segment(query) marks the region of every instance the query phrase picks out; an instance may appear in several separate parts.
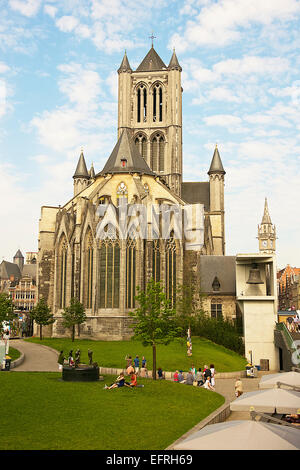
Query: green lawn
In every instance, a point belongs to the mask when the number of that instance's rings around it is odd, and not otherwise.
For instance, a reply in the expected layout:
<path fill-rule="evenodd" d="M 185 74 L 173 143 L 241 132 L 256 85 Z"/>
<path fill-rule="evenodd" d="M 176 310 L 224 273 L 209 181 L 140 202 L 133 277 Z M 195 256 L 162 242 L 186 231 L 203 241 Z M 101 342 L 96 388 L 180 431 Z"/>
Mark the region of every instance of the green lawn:
<path fill-rule="evenodd" d="M 104 382 L 84 383 L 62 382 L 60 373 L 16 372 L 1 372 L 1 396 L 4 404 L 1 409 L 0 432 L 0 450 L 7 450 L 79 450 L 99 450 L 164 449 L 201 420 L 224 403 L 224 398 L 217 393 L 168 381 L 138 380 L 146 386 L 132 390 L 126 388 L 111 390 L 104 390 Z M 105 382 L 110 384 L 113 378 L 106 375 Z"/>
<path fill-rule="evenodd" d="M 9 348 L 9 354 L 8 354 L 11 358 L 12 362 L 13 361 L 19 358 L 21 354 L 17 349 L 10 347 Z"/>
<path fill-rule="evenodd" d="M 175 341 L 166 346 L 160 345 L 157 346 L 157 366 L 167 371 L 174 371 L 178 368 L 186 371 L 194 364 L 196 368 L 213 363 L 217 372 L 226 372 L 244 370 L 247 360 L 236 353 L 202 338 L 196 337 L 192 338 L 193 350 L 193 355 L 191 358 L 187 357 L 185 342 Z M 65 338 L 44 338 L 42 343 L 59 351 L 64 350 L 66 358 L 71 348 L 74 355 L 77 348 L 81 349 L 81 362 L 88 362 L 87 350 L 90 349 L 94 352 L 93 359 L 98 362 L 100 366 L 105 367 L 124 368 L 126 363 L 124 359 L 127 354 L 133 358 L 138 354 L 141 360 L 143 354 L 147 360 L 147 367 L 150 371 L 152 367 L 152 348 L 143 346 L 141 342 L 135 341 L 108 341 L 76 340 L 72 343 L 71 339 Z M 40 344 L 39 338 L 31 338 L 26 340 Z"/>

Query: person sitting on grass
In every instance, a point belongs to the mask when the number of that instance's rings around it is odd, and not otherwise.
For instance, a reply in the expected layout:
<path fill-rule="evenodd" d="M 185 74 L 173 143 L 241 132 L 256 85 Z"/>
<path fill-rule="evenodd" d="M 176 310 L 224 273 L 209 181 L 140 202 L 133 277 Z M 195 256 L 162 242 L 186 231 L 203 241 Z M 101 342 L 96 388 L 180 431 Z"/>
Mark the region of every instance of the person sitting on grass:
<path fill-rule="evenodd" d="M 160 367 L 157 372 L 158 378 L 159 379 L 165 379 L 165 376 L 163 371 Z"/>
<path fill-rule="evenodd" d="M 211 384 L 210 380 L 210 376 L 207 376 L 205 384 L 204 383 L 203 387 L 208 390 L 215 391 L 214 387 Z"/>
<path fill-rule="evenodd" d="M 178 376 L 178 382 L 181 383 L 185 383 L 184 374 L 183 376 L 183 372 L 184 371 L 180 370 Z"/>
<path fill-rule="evenodd" d="M 137 385 L 137 376 L 135 372 L 131 372 L 130 377 L 131 375 L 131 383 L 128 385 L 131 387 L 136 387 Z"/>
<path fill-rule="evenodd" d="M 119 388 L 125 386 L 130 387 L 130 384 L 126 383 L 125 378 L 123 373 L 121 373 L 117 378 L 115 382 L 110 386 L 108 387 L 105 383 L 104 389 L 106 389 L 110 390 L 115 388 Z"/>

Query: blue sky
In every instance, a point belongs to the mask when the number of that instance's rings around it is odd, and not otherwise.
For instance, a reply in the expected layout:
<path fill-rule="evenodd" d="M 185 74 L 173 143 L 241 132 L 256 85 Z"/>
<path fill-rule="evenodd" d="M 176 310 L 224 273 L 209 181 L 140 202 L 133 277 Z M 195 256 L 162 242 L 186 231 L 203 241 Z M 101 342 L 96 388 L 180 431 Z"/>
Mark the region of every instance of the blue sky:
<path fill-rule="evenodd" d="M 258 251 L 257 226 L 262 217 L 265 197 L 267 197 L 272 221 L 277 227 L 277 251 L 279 268 L 289 264 L 300 267 L 299 231 L 300 174 L 300 0 L 190 0 L 182 1 L 160 0 L 0 0 L 0 221 L 0 258 L 11 260 L 18 247 L 24 252 L 37 250 L 38 224 L 41 205 L 63 205 L 73 194 L 73 175 L 82 145 L 88 166 L 93 162 L 96 172 L 101 170 L 116 141 L 117 133 L 117 71 L 126 48 L 131 68 L 137 67 L 151 47 L 150 34 L 155 32 L 154 48 L 168 65 L 174 46 L 182 68 L 184 181 L 207 181 L 207 171 L 217 142 L 225 170 L 226 255 Z"/>

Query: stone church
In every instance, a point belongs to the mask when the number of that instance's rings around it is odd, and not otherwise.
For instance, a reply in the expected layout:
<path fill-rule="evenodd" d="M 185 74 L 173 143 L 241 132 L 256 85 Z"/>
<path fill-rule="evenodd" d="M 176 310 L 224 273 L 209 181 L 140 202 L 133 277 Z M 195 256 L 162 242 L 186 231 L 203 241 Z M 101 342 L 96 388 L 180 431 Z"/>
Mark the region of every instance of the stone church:
<path fill-rule="evenodd" d="M 165 64 L 152 46 L 136 70 L 131 69 L 126 53 L 118 70 L 118 139 L 102 170 L 96 173 L 93 164 L 89 170 L 82 150 L 73 179 L 74 194 L 69 201 L 58 207 L 42 206 L 39 227 L 38 283 L 39 298 L 45 297 L 57 319 L 50 333 L 54 336 L 69 334 L 62 328 L 61 313 L 73 297 L 78 298 L 85 306 L 87 321 L 81 330 L 83 335 L 91 335 L 100 339 L 126 339 L 132 334 L 129 324 L 128 312 L 136 307 L 135 297 L 138 285 L 142 289 L 151 278 L 161 282 L 169 299 L 175 304 L 177 286 L 188 281 L 195 283 L 200 290 L 204 271 L 205 290 L 233 297 L 235 288 L 234 257 L 225 257 L 224 169 L 217 146 L 212 156 L 198 156 L 207 159 L 208 177 L 206 181 L 196 182 L 182 182 L 182 103 L 181 68 L 174 49 L 169 65 Z M 171 212 L 168 236 L 164 238 L 159 230 L 161 221 L 147 220 L 144 237 L 137 236 L 135 207 L 143 208 L 148 215 L 153 207 L 167 206 Z M 176 236 L 176 221 L 172 208 L 184 208 L 188 207 L 202 207 L 201 221 L 192 216 L 188 230 L 190 234 L 201 233 L 201 243 L 185 243 L 184 236 Z M 113 208 L 114 215 L 119 216 L 125 206 L 133 229 L 128 229 L 126 237 L 121 235 L 119 226 L 114 232 L 110 218 L 98 237 L 98 229 L 104 219 L 104 209 L 108 207 Z M 228 269 L 233 274 L 228 277 Z"/>

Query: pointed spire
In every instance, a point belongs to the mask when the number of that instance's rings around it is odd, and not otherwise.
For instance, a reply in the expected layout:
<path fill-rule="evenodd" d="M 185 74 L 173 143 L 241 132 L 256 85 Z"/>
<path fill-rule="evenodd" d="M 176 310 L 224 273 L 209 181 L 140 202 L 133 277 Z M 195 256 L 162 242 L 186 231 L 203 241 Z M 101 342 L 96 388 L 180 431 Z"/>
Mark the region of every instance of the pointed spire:
<path fill-rule="evenodd" d="M 264 212 L 262 220 L 262 224 L 272 224 L 271 219 L 269 213 L 268 205 L 267 202 L 267 198 L 265 198 Z"/>
<path fill-rule="evenodd" d="M 175 48 L 173 48 L 173 53 L 168 67 L 170 71 L 171 70 L 177 70 L 182 71 L 182 69 L 179 63 L 175 52 Z"/>
<path fill-rule="evenodd" d="M 79 159 L 76 169 L 75 174 L 74 172 L 73 178 L 85 178 L 89 179 L 89 175 L 86 164 L 83 152 L 83 149 L 81 149 L 81 153 Z"/>
<path fill-rule="evenodd" d="M 94 168 L 93 163 L 92 163 L 89 173 L 90 178 L 93 179 L 95 178 L 95 172 Z"/>
<path fill-rule="evenodd" d="M 132 72 L 132 70 L 129 63 L 126 52 L 126 49 L 124 55 L 124 56 L 121 64 L 118 70 L 118 72 L 119 74 L 123 72 Z"/>
<path fill-rule="evenodd" d="M 23 258 L 24 260 L 24 257 L 21 252 L 20 249 L 18 249 L 13 259 L 18 258 Z"/>
<path fill-rule="evenodd" d="M 217 145 L 217 143 L 215 149 L 213 156 L 209 171 L 208 172 L 209 176 L 211 174 L 225 174 L 226 172 L 224 170 L 223 166 L 219 153 Z"/>
<path fill-rule="evenodd" d="M 103 169 L 99 174 L 102 175 L 109 173 L 138 173 L 143 174 L 154 175 L 154 174 L 147 164 L 143 157 L 139 153 L 136 145 L 135 145 L 128 129 L 124 129 L 119 139 L 105 165 Z"/>
<path fill-rule="evenodd" d="M 160 57 L 157 53 L 152 44 L 152 47 L 136 70 L 136 72 L 141 72 L 156 71 L 167 70 L 166 66 Z"/>

